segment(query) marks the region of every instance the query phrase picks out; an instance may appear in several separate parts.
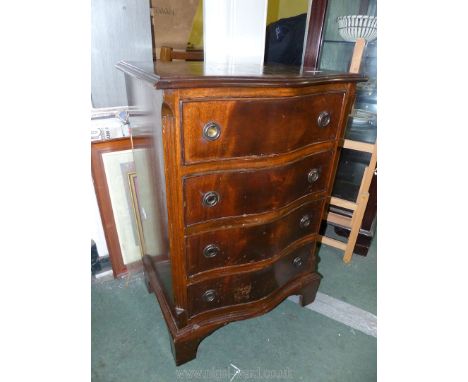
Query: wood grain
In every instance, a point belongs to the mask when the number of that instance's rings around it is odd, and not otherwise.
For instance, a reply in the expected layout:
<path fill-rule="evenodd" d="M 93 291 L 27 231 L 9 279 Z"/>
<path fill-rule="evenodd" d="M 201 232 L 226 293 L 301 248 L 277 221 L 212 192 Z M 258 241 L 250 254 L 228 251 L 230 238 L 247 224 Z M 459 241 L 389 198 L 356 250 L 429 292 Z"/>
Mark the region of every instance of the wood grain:
<path fill-rule="evenodd" d="M 310 257 L 310 254 L 314 244 L 309 244 L 302 247 L 270 266 L 258 271 L 227 276 L 217 279 L 210 280 L 189 286 L 188 291 L 190 304 L 189 309 L 189 315 L 192 316 L 204 311 L 210 310 L 225 306 L 233 306 L 244 303 L 255 301 L 265 297 L 281 287 L 295 277 L 306 272 L 312 271 L 313 262 Z M 206 301 L 203 297 L 204 293 L 209 290 L 214 291 L 214 301 Z M 294 265 L 295 262 L 302 265 L 298 266 Z"/>
<path fill-rule="evenodd" d="M 328 0 L 314 0 L 310 3 L 310 11 L 308 12 L 309 16 L 307 30 L 307 35 L 305 43 L 303 63 L 304 67 L 318 68 L 322 44 L 322 38 L 324 31 L 324 26 L 326 13 L 328 4 Z"/>
<path fill-rule="evenodd" d="M 261 98 L 200 101 L 194 101 L 182 102 L 180 106 L 182 110 L 183 142 L 183 150 L 184 162 L 189 164 L 212 160 L 216 160 L 254 156 L 259 157 L 283 154 L 311 144 L 335 139 L 337 134 L 338 121 L 344 100 L 345 92 L 334 93 L 316 94 L 293 97 L 277 97 L 269 99 Z M 220 130 L 220 135 L 215 141 L 210 141 L 203 136 L 203 127 L 211 122 L 216 123 Z M 320 128 L 317 122 L 321 112 L 330 112 L 331 120 L 328 126 Z M 290 114 L 290 109 L 295 112 Z"/>
<path fill-rule="evenodd" d="M 216 268 L 250 263 L 263 260 L 274 256 L 291 243 L 307 235 L 317 232 L 320 223 L 323 200 L 308 202 L 277 220 L 264 224 L 245 227 L 238 227 L 212 231 L 202 234 L 186 237 L 187 264 L 188 274 L 190 275 Z M 220 249 L 214 257 L 207 257 L 203 255 L 203 250 L 209 245 L 215 245 Z M 309 226 L 300 227 L 300 222 L 303 217 L 309 218 Z"/>
<path fill-rule="evenodd" d="M 330 174 L 330 163 L 334 153 L 330 151 L 314 154 L 297 161 L 275 168 L 271 167 L 259 170 L 230 171 L 220 173 L 216 172 L 195 176 L 191 176 L 184 179 L 185 223 L 189 225 L 216 218 L 250 215 L 277 209 L 303 196 L 324 191 L 327 187 Z M 210 192 L 217 192 L 219 196 L 219 203 L 209 208 L 203 204 L 203 196 Z M 317 170 L 319 174 L 315 182 L 309 184 L 308 175 L 311 170 Z"/>
<path fill-rule="evenodd" d="M 148 82 L 157 89 L 233 88 L 237 87 L 258 88 L 305 87 L 322 84 L 359 82 L 365 80 L 364 75 L 325 70 L 316 71 L 311 68 L 303 68 L 275 64 L 258 68 L 242 65 L 223 65 L 207 66 L 202 62 L 177 61 L 167 62 L 162 61 L 143 63 L 136 63 L 121 61 L 115 66 L 120 70 L 133 77 Z"/>

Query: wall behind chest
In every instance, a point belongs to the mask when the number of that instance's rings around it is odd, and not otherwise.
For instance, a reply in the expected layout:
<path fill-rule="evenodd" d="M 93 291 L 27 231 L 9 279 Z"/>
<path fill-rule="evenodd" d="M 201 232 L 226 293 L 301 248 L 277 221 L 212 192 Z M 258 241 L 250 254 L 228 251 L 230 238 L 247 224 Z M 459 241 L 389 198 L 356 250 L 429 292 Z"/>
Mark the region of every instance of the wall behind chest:
<path fill-rule="evenodd" d="M 93 106 L 97 108 L 121 106 L 127 105 L 127 101 L 124 77 L 115 68 L 115 64 L 122 60 L 135 61 L 152 61 L 152 42 L 149 0 L 91 0 L 91 25 L 92 29 L 91 44 L 91 85 Z"/>

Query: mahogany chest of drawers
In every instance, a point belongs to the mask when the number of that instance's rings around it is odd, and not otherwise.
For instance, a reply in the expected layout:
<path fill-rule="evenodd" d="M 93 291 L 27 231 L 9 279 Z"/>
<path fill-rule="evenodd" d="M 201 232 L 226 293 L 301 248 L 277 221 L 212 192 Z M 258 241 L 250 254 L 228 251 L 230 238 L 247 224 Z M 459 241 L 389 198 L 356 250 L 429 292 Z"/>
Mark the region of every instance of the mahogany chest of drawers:
<path fill-rule="evenodd" d="M 158 62 L 156 66 L 121 62 L 116 66 L 124 72 L 129 104 L 138 116 L 131 125 L 135 164 L 138 178 L 138 200 L 143 240 L 143 263 L 148 291 L 156 295 L 171 336 L 175 361 L 179 365 L 194 358 L 200 341 L 216 329 L 230 322 L 266 313 L 290 295 L 299 295 L 304 306 L 314 300 L 321 277 L 317 271 L 315 249 L 319 226 L 329 199 L 337 164 L 339 145 L 354 98 L 356 82 L 365 80 L 358 74 L 325 72 L 280 66 L 258 68 L 246 67 L 209 67 L 199 62 Z"/>

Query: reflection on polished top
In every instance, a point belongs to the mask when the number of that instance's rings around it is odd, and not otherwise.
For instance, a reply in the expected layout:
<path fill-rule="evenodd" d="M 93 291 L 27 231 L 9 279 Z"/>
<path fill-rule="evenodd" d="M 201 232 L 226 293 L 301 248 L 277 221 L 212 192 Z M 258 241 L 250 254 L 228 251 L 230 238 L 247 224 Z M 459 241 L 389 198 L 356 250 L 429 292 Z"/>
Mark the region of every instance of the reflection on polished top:
<path fill-rule="evenodd" d="M 362 81 L 366 78 L 359 74 L 322 70 L 316 70 L 312 68 L 304 68 L 296 66 L 288 66 L 279 64 L 262 66 L 256 65 L 241 65 L 207 64 L 203 62 L 177 61 L 167 62 L 159 61 L 155 63 L 149 62 L 129 62 L 121 61 L 115 66 L 120 70 L 134 77 L 153 83 L 156 89 L 178 88 L 233 86 L 249 87 L 258 86 L 291 86 L 295 87 L 327 82 L 347 82 Z"/>

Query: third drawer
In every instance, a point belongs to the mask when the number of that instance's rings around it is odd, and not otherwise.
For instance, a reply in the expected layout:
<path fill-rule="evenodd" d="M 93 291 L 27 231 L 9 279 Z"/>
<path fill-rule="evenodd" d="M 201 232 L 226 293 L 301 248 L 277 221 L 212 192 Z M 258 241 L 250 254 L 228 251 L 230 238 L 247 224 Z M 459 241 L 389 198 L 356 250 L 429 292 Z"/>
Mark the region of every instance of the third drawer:
<path fill-rule="evenodd" d="M 251 263 L 268 259 L 280 254 L 283 250 L 296 241 L 304 237 L 318 232 L 324 201 L 324 199 L 305 203 L 277 219 L 264 224 L 244 227 L 227 228 L 186 237 L 187 273 L 191 275 L 217 268 Z"/>
<path fill-rule="evenodd" d="M 290 162 L 279 166 L 260 169 L 217 172 L 191 176 L 184 179 L 185 220 L 186 226 L 215 219 L 243 216 L 262 213 L 282 208 L 300 198 L 310 194 L 318 194 L 327 190 L 333 155 L 334 151 L 325 151 L 309 155 L 295 162 Z"/>

